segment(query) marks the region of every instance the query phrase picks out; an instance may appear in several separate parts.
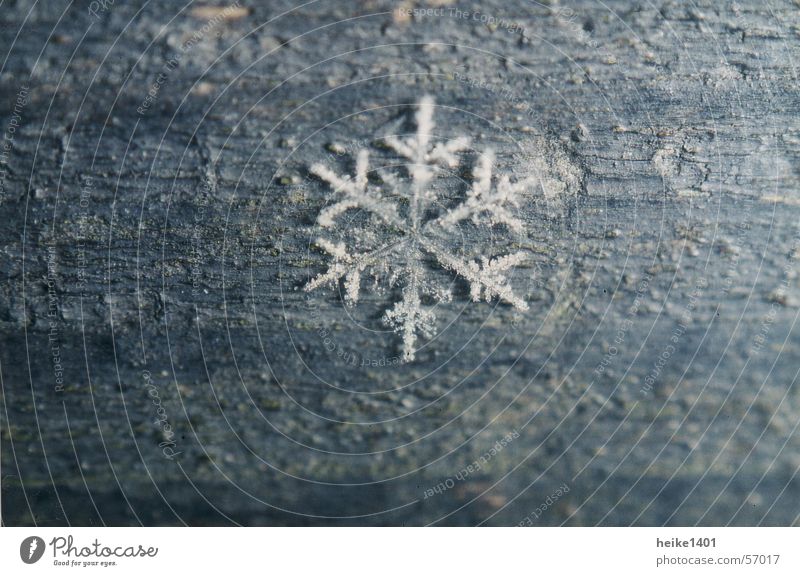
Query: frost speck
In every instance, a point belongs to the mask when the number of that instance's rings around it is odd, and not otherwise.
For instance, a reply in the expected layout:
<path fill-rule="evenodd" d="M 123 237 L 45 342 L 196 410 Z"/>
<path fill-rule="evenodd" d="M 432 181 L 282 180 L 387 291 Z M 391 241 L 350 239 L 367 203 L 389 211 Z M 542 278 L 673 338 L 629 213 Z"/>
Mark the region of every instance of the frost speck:
<path fill-rule="evenodd" d="M 423 299 L 445 303 L 452 298 L 448 286 L 427 268 L 437 266 L 468 281 L 472 301 L 499 299 L 524 312 L 528 307 L 524 300 L 514 294 L 505 274 L 525 260 L 527 255 L 523 251 L 492 257 L 481 256 L 478 260 L 465 259 L 448 247 L 447 239 L 460 222 L 468 221 L 477 226 L 491 227 L 498 226 L 516 232 L 524 230 L 523 222 L 516 216 L 520 194 L 532 186 L 532 179 L 526 179 L 512 183 L 506 175 L 493 179 L 494 153 L 484 151 L 473 171 L 474 182 L 463 200 L 452 208 L 440 208 L 438 195 L 431 185 L 438 167 L 453 169 L 459 165 L 460 153 L 468 148 L 470 141 L 464 136 L 442 143 L 432 144 L 434 101 L 427 95 L 420 101 L 416 115 L 417 133 L 407 138 L 386 137 L 385 144 L 410 162 L 405 165 L 409 178 L 401 178 L 391 173 L 381 173 L 381 183 L 377 184 L 369 180 L 369 151 L 361 150 L 357 155 L 355 177 L 340 176 L 322 164 L 314 164 L 309 171 L 334 188 L 335 200 L 318 214 L 317 223 L 322 229 L 337 230 L 338 218 L 349 210 L 359 210 L 388 231 L 389 242 L 376 247 L 377 238 L 370 229 L 357 229 L 352 246 L 320 237 L 314 243 L 332 258 L 328 270 L 309 281 L 303 289 L 310 291 L 325 285 L 336 287 L 342 282 L 346 304 L 353 305 L 358 301 L 364 273 L 372 273 L 377 288 L 382 282 L 391 287 L 402 286 L 402 298 L 384 313 L 384 322 L 402 337 L 403 360 L 414 360 L 418 335 L 428 338 L 435 334 L 436 318 Z"/>

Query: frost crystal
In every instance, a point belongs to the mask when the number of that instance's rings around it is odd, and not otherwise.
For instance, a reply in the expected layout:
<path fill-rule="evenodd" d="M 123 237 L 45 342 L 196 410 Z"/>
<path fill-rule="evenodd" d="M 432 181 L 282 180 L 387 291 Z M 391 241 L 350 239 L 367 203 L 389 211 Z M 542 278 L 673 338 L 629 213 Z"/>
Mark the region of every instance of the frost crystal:
<path fill-rule="evenodd" d="M 389 173 L 381 173 L 381 182 L 377 184 L 369 180 L 369 152 L 363 149 L 357 155 L 355 177 L 339 176 L 321 163 L 313 165 L 309 171 L 334 188 L 335 200 L 318 214 L 317 225 L 330 231 L 339 226 L 348 230 L 353 225 L 337 223 L 337 219 L 350 210 L 358 210 L 388 231 L 391 242 L 375 247 L 376 239 L 368 229 L 361 229 L 349 250 L 345 243 L 320 237 L 315 244 L 333 259 L 328 269 L 306 284 L 305 290 L 310 291 L 325 285 L 336 287 L 343 283 L 345 302 L 352 306 L 358 301 L 364 272 L 371 272 L 377 283 L 384 277 L 390 287 L 402 285 L 402 299 L 384 313 L 384 322 L 403 338 L 403 360 L 414 360 L 417 336 L 430 337 L 435 334 L 435 315 L 422 301 L 446 302 L 451 299 L 450 291 L 428 268 L 439 267 L 469 282 L 471 299 L 475 302 L 497 298 L 524 312 L 528 307 L 524 300 L 514 294 L 505 274 L 527 258 L 521 251 L 491 258 L 481 255 L 479 260 L 464 259 L 447 246 L 458 223 L 468 221 L 479 227 L 505 226 L 510 231 L 521 232 L 525 227 L 517 215 L 520 193 L 531 187 L 531 179 L 512 183 L 506 175 L 493 182 L 494 153 L 484 151 L 473 171 L 474 181 L 465 199 L 450 209 L 440 207 L 438 196 L 431 184 L 438 167 L 453 169 L 459 165 L 459 153 L 467 149 L 470 143 L 468 138 L 462 137 L 436 144 L 432 143 L 434 101 L 431 97 L 424 97 L 419 103 L 416 115 L 416 135 L 406 138 L 386 137 L 385 144 L 406 159 L 409 179 L 400 179 Z"/>

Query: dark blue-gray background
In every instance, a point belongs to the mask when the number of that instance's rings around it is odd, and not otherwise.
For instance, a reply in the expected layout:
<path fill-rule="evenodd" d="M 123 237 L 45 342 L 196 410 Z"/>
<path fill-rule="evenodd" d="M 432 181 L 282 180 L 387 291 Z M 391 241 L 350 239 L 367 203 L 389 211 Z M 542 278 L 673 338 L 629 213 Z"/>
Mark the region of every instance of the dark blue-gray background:
<path fill-rule="evenodd" d="M 800 54 L 800 10 L 796 2 L 501 2 L 242 2 L 237 5 L 166 2 L 4 2 L 0 3 L 0 96 L 3 142 L 0 212 L 0 345 L 3 523 L 10 525 L 191 524 L 798 525 L 798 310 L 800 129 L 797 61 Z M 436 96 L 437 137 L 471 136 L 476 146 L 496 149 L 499 173 L 540 178 L 542 189 L 525 197 L 519 213 L 527 228 L 513 243 L 531 257 L 512 280 L 531 308 L 523 315 L 495 303 L 470 303 L 466 288 L 456 281 L 453 302 L 436 308 L 440 333 L 411 364 L 396 365 L 397 339 L 379 320 L 397 293 L 366 290 L 357 308 L 346 309 L 335 291 L 302 292 L 303 283 L 326 267 L 327 256 L 309 247 L 315 218 L 331 194 L 306 168 L 321 160 L 340 173 L 352 173 L 352 153 L 365 146 L 386 164 L 392 159 L 374 138 L 414 129 L 410 108 L 426 93 Z M 470 155 L 461 169 L 440 180 L 443 198 L 457 199 L 469 184 Z M 467 229 L 452 242 L 474 247 L 483 241 Z"/>

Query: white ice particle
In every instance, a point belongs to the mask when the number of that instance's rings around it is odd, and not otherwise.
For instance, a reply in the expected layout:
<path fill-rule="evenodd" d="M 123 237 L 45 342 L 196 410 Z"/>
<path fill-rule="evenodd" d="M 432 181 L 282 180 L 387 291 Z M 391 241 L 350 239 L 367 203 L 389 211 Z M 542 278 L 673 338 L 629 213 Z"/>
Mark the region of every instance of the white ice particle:
<path fill-rule="evenodd" d="M 407 138 L 387 137 L 386 145 L 407 160 L 408 180 L 382 172 L 380 185 L 369 180 L 369 154 L 366 149 L 358 152 L 354 177 L 340 176 L 325 166 L 317 163 L 311 167 L 311 172 L 332 187 L 336 198 L 317 216 L 317 224 L 324 229 L 336 229 L 337 219 L 350 210 L 359 210 L 386 229 L 382 245 L 375 246 L 375 237 L 367 230 L 354 230 L 364 241 L 357 247 L 319 237 L 315 244 L 332 258 L 327 270 L 315 277 L 303 287 L 308 292 L 324 285 L 336 287 L 342 282 L 346 304 L 353 305 L 358 301 L 363 273 L 370 272 L 377 278 L 384 278 L 389 286 L 402 285 L 401 299 L 385 312 L 383 321 L 402 337 L 403 359 L 408 362 L 415 358 L 417 336 L 430 337 L 435 334 L 436 317 L 422 299 L 427 298 L 437 303 L 450 301 L 450 290 L 428 270 L 432 265 L 446 270 L 468 281 L 472 301 L 499 299 L 524 312 L 528 308 L 523 298 L 514 294 L 506 274 L 528 257 L 523 251 L 492 257 L 481 256 L 478 260 L 465 259 L 450 248 L 447 240 L 460 222 L 469 221 L 478 226 L 490 227 L 497 226 L 516 232 L 524 231 L 524 223 L 518 218 L 520 194 L 533 187 L 530 179 L 513 182 L 506 175 L 493 180 L 494 154 L 490 151 L 483 152 L 473 172 L 474 181 L 464 200 L 450 209 L 439 208 L 437 193 L 431 185 L 437 166 L 452 169 L 458 166 L 461 153 L 471 144 L 468 138 L 460 137 L 441 143 L 432 143 L 434 100 L 427 95 L 419 103 L 416 115 L 416 134 Z"/>

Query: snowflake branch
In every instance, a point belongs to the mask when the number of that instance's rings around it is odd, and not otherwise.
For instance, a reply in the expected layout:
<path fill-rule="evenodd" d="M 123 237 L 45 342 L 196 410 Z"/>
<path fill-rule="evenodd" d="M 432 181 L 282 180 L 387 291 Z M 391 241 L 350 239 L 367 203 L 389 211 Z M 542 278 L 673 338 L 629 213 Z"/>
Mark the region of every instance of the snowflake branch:
<path fill-rule="evenodd" d="M 504 272 L 520 264 L 527 259 L 527 254 L 519 250 L 518 252 L 490 259 L 481 255 L 481 262 L 470 262 L 469 266 L 475 273 L 491 280 L 491 282 L 472 282 L 470 286 L 470 294 L 473 301 L 480 301 L 482 294 L 485 301 L 489 301 L 494 297 L 503 298 L 504 296 L 496 287 L 512 293 Z M 519 309 L 519 305 L 513 304 Z"/>
<path fill-rule="evenodd" d="M 332 227 L 337 217 L 352 208 L 361 208 L 370 212 L 392 225 L 400 222 L 395 205 L 387 202 L 378 195 L 370 192 L 368 182 L 368 150 L 361 150 L 357 156 L 355 178 L 351 180 L 349 176 L 341 177 L 325 166 L 319 163 L 315 164 L 310 168 L 310 172 L 331 185 L 336 192 L 342 194 L 342 199 L 321 210 L 316 222 L 323 227 Z"/>
<path fill-rule="evenodd" d="M 481 156 L 473 171 L 474 181 L 466 200 L 438 219 L 438 223 L 447 229 L 464 220 L 470 219 L 476 224 L 487 222 L 491 225 L 503 224 L 513 231 L 520 232 L 524 227 L 523 223 L 514 213 L 519 207 L 519 195 L 531 186 L 533 179 L 529 178 L 513 183 L 504 175 L 492 187 L 492 169 L 495 158 L 493 151 L 487 150 Z"/>
<path fill-rule="evenodd" d="M 482 293 L 486 301 L 490 301 L 495 296 L 511 305 L 518 310 L 525 311 L 529 308 L 527 304 L 522 298 L 516 296 L 502 273 L 525 260 L 527 255 L 522 251 L 488 261 L 484 259 L 482 267 L 478 262 L 466 262 L 442 249 L 428 239 L 419 239 L 423 248 L 435 257 L 441 266 L 452 271 L 470 282 L 470 290 L 473 301 L 479 301 Z"/>
<path fill-rule="evenodd" d="M 344 242 L 335 243 L 323 238 L 315 240 L 316 245 L 333 257 L 333 261 L 329 266 L 327 271 L 316 276 L 304 286 L 304 291 L 309 292 L 319 287 L 327 284 L 336 287 L 339 281 L 344 277 L 345 299 L 347 304 L 352 305 L 356 303 L 359 298 L 361 275 L 363 271 L 391 253 L 406 242 L 404 241 L 392 243 L 362 255 L 354 256 L 348 253 Z"/>
<path fill-rule="evenodd" d="M 470 140 L 468 137 L 458 137 L 445 143 L 437 144 L 427 156 L 427 161 L 451 168 L 457 167 L 459 163 L 459 158 L 456 153 L 469 148 Z"/>
<path fill-rule="evenodd" d="M 435 331 L 435 314 L 423 308 L 419 293 L 419 284 L 422 271 L 418 261 L 408 265 L 409 278 L 403 289 L 403 299 L 395 304 L 393 308 L 384 313 L 384 322 L 402 336 L 403 342 L 403 361 L 412 361 L 415 357 L 415 345 L 418 332 L 425 337 L 431 337 Z"/>
<path fill-rule="evenodd" d="M 459 160 L 456 153 L 467 148 L 470 141 L 468 137 L 460 137 L 431 147 L 430 141 L 435 125 L 433 118 L 434 101 L 432 97 L 426 95 L 420 101 L 416 115 L 417 132 L 414 136 L 402 140 L 394 136 L 388 136 L 385 140 L 386 145 L 413 163 L 407 168 L 413 183 L 413 191 L 411 200 L 410 217 L 412 228 L 419 229 L 419 222 L 420 204 L 428 199 L 429 193 L 426 187 L 433 176 L 432 165 L 438 165 L 451 168 L 457 167 Z"/>

